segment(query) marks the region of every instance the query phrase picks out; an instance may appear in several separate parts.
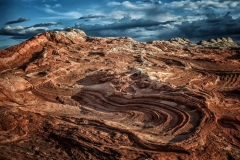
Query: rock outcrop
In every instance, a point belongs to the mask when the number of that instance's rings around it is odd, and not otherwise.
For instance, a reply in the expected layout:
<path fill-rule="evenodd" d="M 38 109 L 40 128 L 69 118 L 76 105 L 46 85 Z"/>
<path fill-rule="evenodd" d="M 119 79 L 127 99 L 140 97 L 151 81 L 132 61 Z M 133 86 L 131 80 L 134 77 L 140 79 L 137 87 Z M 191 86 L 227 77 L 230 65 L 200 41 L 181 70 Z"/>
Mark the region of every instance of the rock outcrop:
<path fill-rule="evenodd" d="M 226 38 L 223 38 L 211 39 L 207 41 L 205 41 L 203 40 L 198 43 L 198 45 L 202 45 L 204 47 L 232 47 L 232 48 L 234 47 L 239 48 L 239 45 L 234 42 L 230 37 Z"/>
<path fill-rule="evenodd" d="M 172 39 L 168 40 L 169 42 L 175 45 L 178 45 L 188 47 L 196 47 L 197 45 L 186 38 L 170 38 Z"/>
<path fill-rule="evenodd" d="M 0 159 L 155 159 L 215 159 L 219 160 L 240 159 L 240 63 L 239 59 L 240 47 L 230 39 L 223 39 L 211 40 L 197 45 L 186 39 L 177 38 L 167 41 L 137 42 L 130 38 L 97 38 L 87 36 L 84 32 L 72 29 L 61 32 L 47 32 L 36 36 L 18 45 L 0 51 Z"/>
<path fill-rule="evenodd" d="M 228 47 L 229 48 L 239 48 L 240 46 L 240 45 L 234 42 L 230 37 L 226 38 L 209 39 L 208 41 L 203 40 L 197 43 L 192 42 L 186 38 L 181 38 L 177 37 L 179 38 L 172 38 L 165 42 L 168 42 L 172 44 L 177 45 L 188 48 L 207 48 L 224 48 Z"/>

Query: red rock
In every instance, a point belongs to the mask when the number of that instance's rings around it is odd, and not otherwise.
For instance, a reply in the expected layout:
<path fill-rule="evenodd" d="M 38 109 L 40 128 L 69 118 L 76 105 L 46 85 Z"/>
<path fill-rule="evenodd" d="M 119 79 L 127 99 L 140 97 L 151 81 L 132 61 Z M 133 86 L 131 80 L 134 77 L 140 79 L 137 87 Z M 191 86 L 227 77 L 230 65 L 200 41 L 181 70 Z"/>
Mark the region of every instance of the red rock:
<path fill-rule="evenodd" d="M 72 29 L 61 32 L 47 32 L 36 36 L 18 45 L 0 51 L 0 159 L 218 159 L 240 159 L 240 95 L 240 76 L 239 46 L 230 39 L 222 38 L 219 43 L 215 40 L 206 41 L 207 46 L 195 44 L 186 39 L 176 38 L 169 41 L 156 41 L 148 43 L 137 42 L 130 38 L 102 38 L 88 37 L 84 32 Z"/>

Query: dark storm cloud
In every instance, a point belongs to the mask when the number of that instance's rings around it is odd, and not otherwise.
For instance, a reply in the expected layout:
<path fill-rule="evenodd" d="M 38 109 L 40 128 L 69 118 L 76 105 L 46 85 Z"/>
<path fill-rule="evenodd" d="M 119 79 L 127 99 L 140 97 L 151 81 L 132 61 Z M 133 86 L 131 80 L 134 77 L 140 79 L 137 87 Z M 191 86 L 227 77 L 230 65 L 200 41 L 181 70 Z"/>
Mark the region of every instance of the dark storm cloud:
<path fill-rule="evenodd" d="M 48 22 L 46 23 L 41 23 L 33 25 L 32 27 L 45 27 L 61 24 L 58 22 Z"/>
<path fill-rule="evenodd" d="M 130 19 L 132 18 L 128 16 L 130 15 L 127 15 L 125 16 L 117 22 L 111 24 L 103 25 L 97 24 L 93 25 L 77 24 L 76 23 L 75 28 L 81 29 L 85 31 L 106 30 L 123 30 L 135 28 L 141 28 L 155 26 L 159 25 L 163 22 L 152 21 L 154 20 L 135 19 Z"/>
<path fill-rule="evenodd" d="M 20 19 L 19 17 L 19 19 L 7 22 L 4 24 L 6 25 L 18 23 L 24 22 L 29 20 L 26 18 L 21 17 Z"/>
<path fill-rule="evenodd" d="M 240 40 L 240 18 L 235 18 L 240 16 L 240 0 L 174 0 L 169 1 L 149 0 L 140 0 L 136 1 L 124 0 L 120 1 L 106 0 L 100 5 L 100 1 L 94 1 L 99 2 L 95 4 L 96 10 L 91 9 L 92 5 L 90 6 L 79 5 L 78 9 L 75 4 L 64 1 L 45 0 L 48 4 L 42 1 L 33 0 L 43 6 L 43 8 L 38 10 L 45 13 L 38 19 L 51 19 L 56 22 L 39 23 L 36 18 L 31 18 L 33 23 L 26 27 L 16 26 L 18 27 L 9 26 L 0 29 L 0 35 L 6 35 L 13 39 L 20 39 L 29 38 L 34 35 L 40 33 L 51 30 L 61 30 L 59 26 L 61 21 L 61 26 L 67 27 L 71 27 L 83 30 L 90 36 L 98 36 L 105 37 L 109 36 L 120 37 L 130 37 L 140 41 L 149 41 L 162 39 L 167 40 L 174 37 L 183 37 L 192 40 L 198 40 L 221 37 L 231 37 Z M 20 18 L 17 20 L 8 22 L 5 24 L 10 24 L 24 22 L 25 18 Z M 79 2 L 79 4 L 88 3 L 87 2 Z M 3 23 L 7 21 L 9 20 L 3 20 Z M 28 0 L 20 0 L 24 2 Z"/>
<path fill-rule="evenodd" d="M 200 39 L 204 39 L 209 37 L 222 37 L 229 36 L 229 37 L 238 35 L 240 39 L 240 17 L 236 19 L 233 19 L 229 14 L 225 14 L 227 15 L 221 17 L 209 18 L 201 20 L 191 22 L 184 22 L 180 25 L 178 27 L 179 31 L 185 36 L 188 38 L 197 37 Z"/>
<path fill-rule="evenodd" d="M 11 36 L 12 39 L 26 39 L 31 37 L 39 33 L 40 33 L 44 32 L 48 30 L 48 28 L 42 27 L 24 27 L 20 26 L 14 27 L 6 26 L 5 28 L 1 28 L 0 31 L 0 35 L 9 36 Z"/>
<path fill-rule="evenodd" d="M 145 0 L 142 2 L 151 3 L 152 3 L 152 0 Z"/>
<path fill-rule="evenodd" d="M 167 29 L 166 25 L 170 25 L 174 23 L 175 23 L 175 21 L 171 21 L 161 22 L 151 20 L 139 19 L 132 19 L 129 14 L 127 14 L 121 19 L 120 19 L 116 22 L 111 24 L 103 25 L 97 24 L 93 25 L 79 24 L 75 24 L 74 28 L 80 29 L 84 31 L 87 35 L 91 36 L 108 37 L 130 37 L 136 40 L 141 41 L 148 41 L 152 40 L 157 39 L 156 35 L 158 35 L 155 33 L 159 31 L 157 30 Z"/>
<path fill-rule="evenodd" d="M 162 32 L 157 35 L 158 39 L 164 39 L 166 40 L 170 38 L 176 37 L 180 37 L 187 38 L 196 42 L 200 41 L 201 40 L 207 40 L 212 38 L 227 37 L 231 37 L 236 41 L 240 41 L 240 29 L 239 31 L 240 25 L 240 17 L 235 19 L 231 17 L 229 13 L 225 14 L 227 15 L 221 16 L 212 16 L 205 19 L 192 21 L 193 22 L 186 21 L 174 26 L 174 28 L 170 29 L 170 28 L 165 31 L 167 32 Z M 155 30 L 159 30 L 162 28 L 158 28 Z"/>
<path fill-rule="evenodd" d="M 99 15 L 86 15 L 88 16 L 83 16 L 78 19 L 87 20 L 94 19 L 105 18 L 105 16 Z"/>
<path fill-rule="evenodd" d="M 161 9 L 160 5 L 161 7 L 161 4 L 156 2 L 154 2 L 154 4 L 149 8 L 145 9 L 145 13 L 147 17 L 155 17 L 164 13 L 166 13 Z"/>
<path fill-rule="evenodd" d="M 50 29 L 46 27 L 48 27 L 54 25 L 61 24 L 58 22 L 49 22 L 45 23 L 39 23 L 32 26 L 27 27 L 17 26 L 15 27 L 7 26 L 3 28 L 0 28 L 0 35 L 11 36 L 12 36 L 12 39 L 19 39 L 30 38 L 32 36 L 36 35 L 36 34 L 44 32 L 50 30 Z"/>

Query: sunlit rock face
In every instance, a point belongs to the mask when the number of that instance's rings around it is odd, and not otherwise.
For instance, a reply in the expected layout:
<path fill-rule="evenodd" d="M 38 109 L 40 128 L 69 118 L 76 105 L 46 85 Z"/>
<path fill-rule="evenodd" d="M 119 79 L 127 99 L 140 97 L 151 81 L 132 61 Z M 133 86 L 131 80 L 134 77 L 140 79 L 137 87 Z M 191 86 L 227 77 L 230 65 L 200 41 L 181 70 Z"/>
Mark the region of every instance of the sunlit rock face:
<path fill-rule="evenodd" d="M 90 37 L 80 30 L 69 29 L 61 32 L 47 32 L 36 36 L 29 40 L 0 52 L 0 159 L 155 159 L 218 159 L 240 159 L 240 46 L 228 38 L 214 39 L 196 44 L 186 39 L 176 38 L 165 41 L 156 41 L 145 43 L 137 42 L 130 38 L 102 38 Z"/>

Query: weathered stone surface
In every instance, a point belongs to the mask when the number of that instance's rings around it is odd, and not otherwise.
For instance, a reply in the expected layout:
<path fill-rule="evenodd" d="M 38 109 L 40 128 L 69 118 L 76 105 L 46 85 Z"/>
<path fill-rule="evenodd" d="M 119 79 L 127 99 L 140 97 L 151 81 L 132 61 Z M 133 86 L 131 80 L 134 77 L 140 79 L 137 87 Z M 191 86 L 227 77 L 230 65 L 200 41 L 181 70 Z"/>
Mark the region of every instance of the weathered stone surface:
<path fill-rule="evenodd" d="M 240 46 L 233 41 L 230 37 L 226 38 L 222 37 L 224 38 L 211 39 L 207 41 L 201 41 L 197 44 L 203 47 L 226 47 L 235 48 L 239 48 Z"/>
<path fill-rule="evenodd" d="M 166 41 L 155 41 L 147 43 L 137 42 L 130 38 L 102 38 L 88 37 L 84 32 L 72 29 L 61 32 L 48 32 L 38 35 L 27 41 L 7 49 L 0 51 L 0 159 L 155 159 L 214 159 L 219 160 L 240 159 L 240 75 L 239 46 L 229 38 L 205 41 L 197 45 L 186 39 L 177 38 Z"/>

